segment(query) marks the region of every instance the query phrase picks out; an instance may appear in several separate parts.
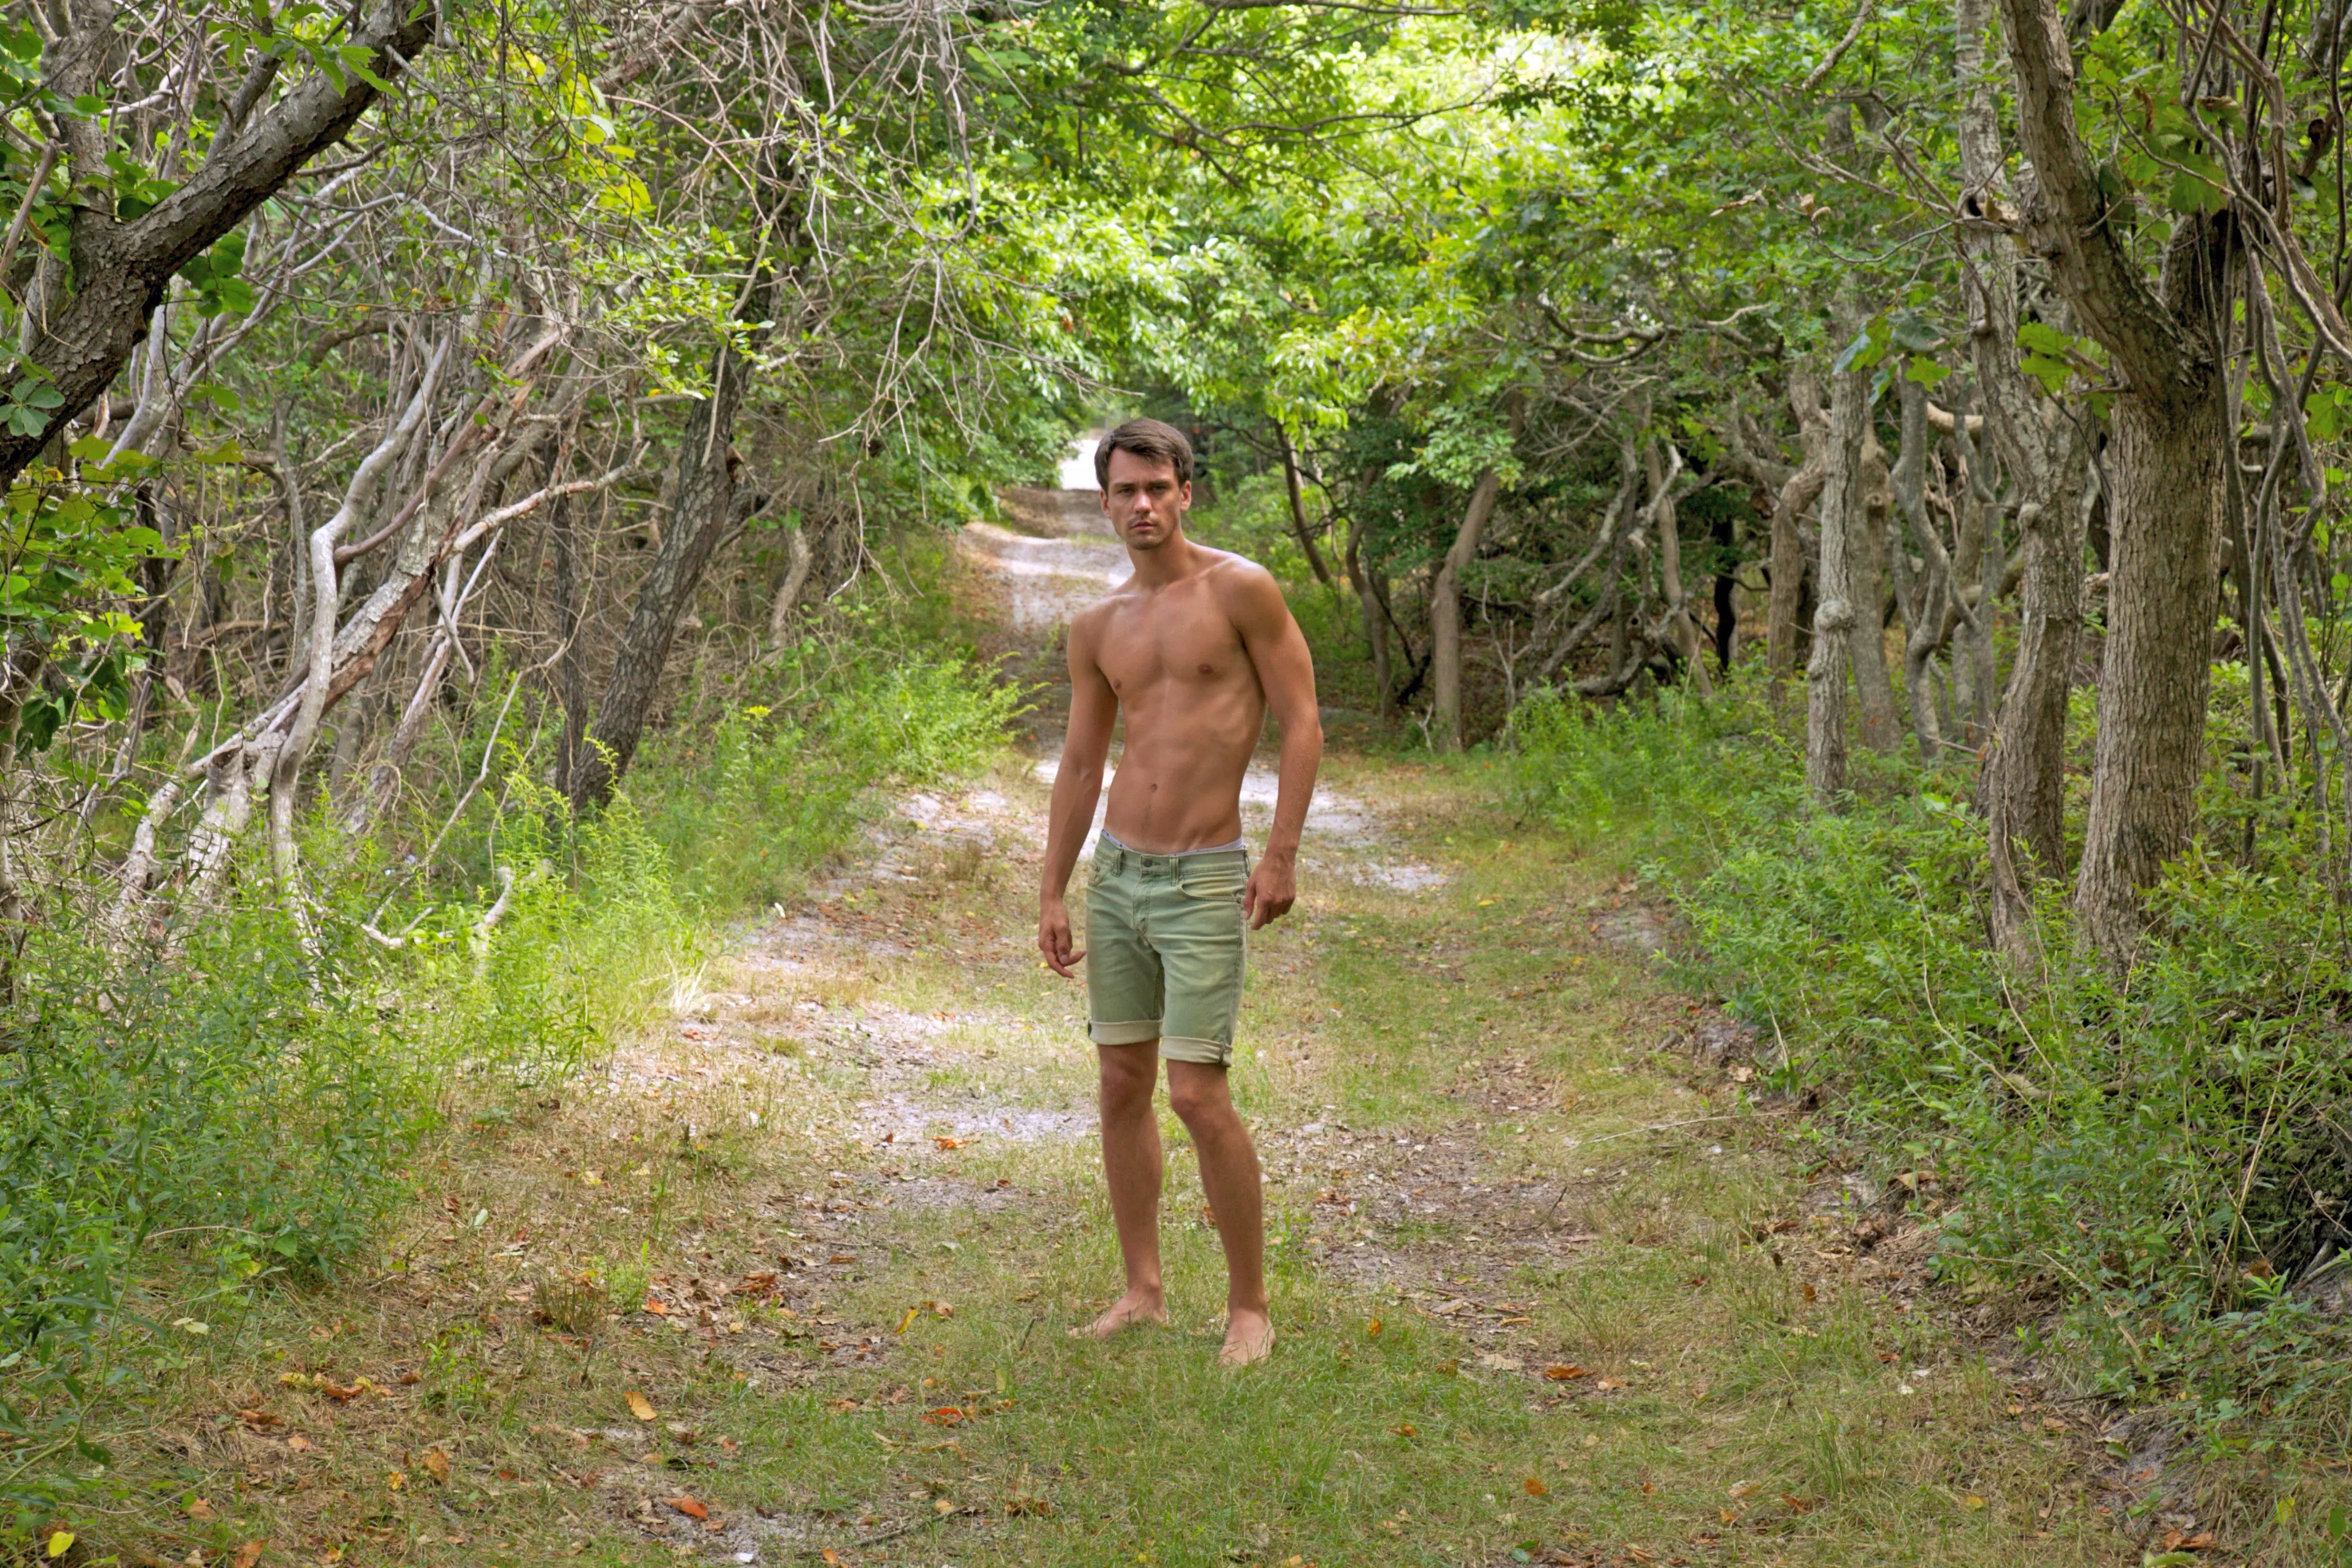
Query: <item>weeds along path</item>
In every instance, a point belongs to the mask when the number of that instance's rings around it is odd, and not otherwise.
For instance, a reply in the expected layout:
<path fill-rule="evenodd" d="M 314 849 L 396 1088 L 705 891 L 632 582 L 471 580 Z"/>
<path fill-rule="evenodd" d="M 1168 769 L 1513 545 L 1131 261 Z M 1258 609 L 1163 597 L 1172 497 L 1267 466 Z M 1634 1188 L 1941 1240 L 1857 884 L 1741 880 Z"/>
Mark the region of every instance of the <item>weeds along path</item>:
<path fill-rule="evenodd" d="M 854 868 L 749 927 L 676 986 L 667 1012 L 583 1084 L 463 1125 L 427 1164 L 380 1278 L 266 1307 L 194 1349 L 127 1480 L 149 1499 L 147 1562 L 1011 1564 L 2098 1563 L 2128 1562 L 2195 1521 L 2130 1513 L 2132 1475 L 2092 1464 L 2100 1433 L 1975 1349 L 1924 1294 L 1917 1258 L 1937 1206 L 1931 1177 L 1896 1187 L 1909 1208 L 1800 1166 L 1786 1111 L 1743 1102 L 1748 1040 L 1654 976 L 1656 917 L 1550 838 L 1524 836 L 1483 801 L 1476 773 L 1339 755 L 1310 824 L 1298 909 L 1255 939 L 1237 1093 L 1265 1157 L 1277 1352 L 1260 1370 L 1216 1370 L 1223 1267 L 1181 1127 L 1170 1118 L 1166 1234 L 1173 1326 L 1099 1345 L 1066 1337 L 1115 1291 L 1118 1262 L 1101 1189 L 1081 994 L 1040 968 L 1030 944 L 1045 792 L 1036 754 L 961 793 L 905 800 Z M 1253 776 L 1252 832 L 1261 834 L 1273 780 Z"/>

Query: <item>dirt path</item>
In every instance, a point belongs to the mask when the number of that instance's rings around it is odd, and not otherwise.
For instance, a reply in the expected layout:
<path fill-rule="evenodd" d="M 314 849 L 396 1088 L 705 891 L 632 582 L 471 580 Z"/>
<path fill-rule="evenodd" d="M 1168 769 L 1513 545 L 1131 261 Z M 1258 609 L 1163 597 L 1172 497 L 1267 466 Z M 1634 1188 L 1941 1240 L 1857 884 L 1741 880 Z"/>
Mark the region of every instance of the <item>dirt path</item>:
<path fill-rule="evenodd" d="M 968 789 L 902 801 L 858 863 L 679 979 L 667 1018 L 562 1099 L 477 1123 L 451 1142 L 381 1281 L 299 1303 L 244 1331 L 248 1352 L 194 1371 L 150 1482 L 211 1499 L 188 1542 L 209 1563 L 257 1538 L 284 1562 L 1012 1564 L 1997 1563 L 2120 1563 L 2195 1521 L 2128 1511 L 2085 1459 L 2102 1433 L 1954 1332 L 1927 1300 L 1919 1257 L 1939 1208 L 1930 1179 L 1889 1196 L 1803 1167 L 1787 1109 L 1751 1101 L 1746 1037 L 1656 979 L 1643 895 L 1486 805 L 1481 776 L 1389 759 L 1336 756 L 1309 825 L 1299 908 L 1255 942 L 1235 1091 L 1265 1157 L 1276 1357 L 1249 1374 L 1216 1371 L 1222 1263 L 1181 1127 L 1170 1118 L 1165 1227 L 1173 1327 L 1097 1346 L 1066 1337 L 1116 1289 L 1078 989 L 1042 971 L 1030 944 L 1046 784 L 1033 753 Z M 1098 541 L 1039 534 L 967 540 L 1006 602 L 1097 569 Z M 1273 779 L 1253 773 L 1248 826 L 1262 837 Z"/>

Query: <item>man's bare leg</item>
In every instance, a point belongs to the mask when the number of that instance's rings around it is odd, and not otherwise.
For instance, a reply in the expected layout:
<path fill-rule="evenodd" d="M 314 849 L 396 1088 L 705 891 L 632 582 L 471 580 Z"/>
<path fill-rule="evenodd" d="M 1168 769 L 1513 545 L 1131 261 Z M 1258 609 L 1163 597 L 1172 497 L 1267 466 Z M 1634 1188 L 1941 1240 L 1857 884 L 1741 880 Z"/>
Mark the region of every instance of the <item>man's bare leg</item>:
<path fill-rule="evenodd" d="M 1158 1041 L 1099 1047 L 1098 1100 L 1105 1170 L 1125 1271 L 1125 1291 L 1113 1306 L 1080 1332 L 1102 1339 L 1137 1322 L 1167 1324 L 1157 1226 L 1164 1159 L 1153 1103 L 1156 1086 Z"/>
<path fill-rule="evenodd" d="M 1239 1366 L 1265 1360 L 1274 1342 L 1263 1268 L 1263 1198 L 1259 1166 L 1250 1137 L 1232 1101 L 1225 1068 L 1172 1060 L 1168 1065 L 1171 1105 L 1191 1133 L 1199 1154 L 1203 1189 L 1216 1221 L 1228 1268 L 1228 1333 L 1219 1359 L 1223 1365 Z"/>

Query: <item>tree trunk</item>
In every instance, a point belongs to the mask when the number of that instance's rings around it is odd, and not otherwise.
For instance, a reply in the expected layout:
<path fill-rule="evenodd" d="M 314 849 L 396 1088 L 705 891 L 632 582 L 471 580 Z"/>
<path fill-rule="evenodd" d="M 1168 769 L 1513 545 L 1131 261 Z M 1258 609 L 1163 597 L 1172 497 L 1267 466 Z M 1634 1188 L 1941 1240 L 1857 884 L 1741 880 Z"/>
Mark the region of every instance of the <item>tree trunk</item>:
<path fill-rule="evenodd" d="M 810 524 L 806 521 L 788 531 L 786 541 L 788 562 L 786 573 L 770 605 L 768 623 L 768 641 L 771 656 L 782 652 L 793 612 L 798 608 L 811 577 L 814 555 L 808 535 Z"/>
<path fill-rule="evenodd" d="M 1819 593 L 1812 647 L 1808 665 L 1807 784 L 1816 802 L 1833 808 L 1847 785 L 1847 761 L 1844 719 L 1850 637 L 1854 626 L 1848 563 L 1852 529 L 1861 525 L 1866 514 L 1864 445 L 1867 416 L 1868 370 L 1853 368 L 1832 374 L 1820 528 Z M 1851 338 L 1855 311 L 1849 300 L 1842 300 L 1838 314 L 1841 339 Z"/>
<path fill-rule="evenodd" d="M 1433 580 L 1431 592 L 1433 709 L 1433 742 L 1438 751 L 1457 752 L 1463 748 L 1460 577 L 1475 558 L 1485 529 L 1500 497 L 1500 472 L 1489 468 L 1476 482 L 1459 529 Z M 1516 391 L 1507 398 L 1508 433 L 1515 443 L 1524 421 L 1524 400 Z"/>
<path fill-rule="evenodd" d="M 577 758 L 570 790 L 575 810 L 606 804 L 635 758 L 679 622 L 691 604 L 716 545 L 734 520 L 731 437 L 748 369 L 731 344 L 722 344 L 716 353 L 712 395 L 695 405 L 681 435 L 673 511 L 619 645 L 586 746 Z"/>
<path fill-rule="evenodd" d="M 1360 524 L 1349 522 L 1344 562 L 1356 597 L 1372 669 L 1380 710 L 1386 711 L 1391 704 L 1393 683 L 1388 628 L 1381 595 L 1374 595 L 1362 557 Z"/>
<path fill-rule="evenodd" d="M 2023 565 L 2015 659 L 1979 779 L 1978 801 L 1987 819 L 1992 884 L 1991 922 L 1997 945 L 2021 971 L 2035 960 L 2030 889 L 2041 878 L 2063 875 L 2067 862 L 2063 822 L 2065 725 L 2072 676 L 2080 640 L 2085 445 L 2078 418 L 2037 392 L 2020 369 L 2017 338 L 2021 307 L 2014 241 L 1997 226 L 1963 221 L 1959 243 L 1971 277 L 1969 300 L 1975 362 L 1990 433 L 2022 498 L 2018 515 Z M 1959 141 L 1967 215 L 1979 215 L 2011 201 L 2001 154 L 1996 100 L 1983 61 L 1991 0 L 1957 0 L 1955 62 L 1962 93 Z M 1996 607 L 1988 595 L 1977 606 L 1988 634 Z"/>
<path fill-rule="evenodd" d="M 1862 452 L 1862 510 L 1848 515 L 1845 544 L 1848 584 L 1845 595 L 1853 611 L 1849 653 L 1853 671 L 1857 710 L 1864 743 L 1875 752 L 1890 755 L 1900 744 L 1901 731 L 1885 651 L 1886 540 L 1891 501 L 1884 451 L 1871 434 L 1865 407 Z"/>
<path fill-rule="evenodd" d="M 71 211 L 69 253 L 75 293 L 61 308 L 25 312 L 29 342 L 13 377 L 37 375 L 59 392 L 61 401 L 36 434 L 0 430 L 0 487 L 11 483 L 70 422 L 106 393 L 145 333 L 170 279 L 297 176 L 309 162 L 341 141 L 376 100 L 378 81 L 394 80 L 434 38 L 438 7 L 381 0 L 345 34 L 344 46 L 365 52 L 365 70 L 314 71 L 250 125 L 215 149 L 200 171 L 133 220 L 114 218 L 111 199 L 79 200 Z M 69 30 L 49 51 L 48 83 L 67 100 L 97 95 L 117 38 L 111 0 L 89 0 L 76 7 Z M 57 115 L 74 188 L 84 195 L 110 192 L 113 179 L 96 118 L 68 110 Z"/>
<path fill-rule="evenodd" d="M 2110 458 L 2116 492 L 2106 635 L 2100 686 L 2099 725 L 2084 854 L 2075 889 L 2075 912 L 2085 934 L 2110 962 L 2127 962 L 2140 932 L 2140 895 L 2190 840 L 2209 691 L 2210 629 L 2218 609 L 2216 498 L 2225 433 L 2216 374 L 2205 396 L 2117 398 Z"/>
<path fill-rule="evenodd" d="M 1276 427 L 1279 442 L 1294 534 L 1317 579 L 1328 589 L 1335 586 L 1334 577 L 1309 530 L 1304 509 L 1300 476 L 1295 449 L 1286 428 L 1276 420 Z"/>
<path fill-rule="evenodd" d="M 1500 479 L 1496 471 L 1489 468 L 1477 480 L 1458 531 L 1432 584 L 1431 605 L 1433 701 L 1432 739 L 1437 750 L 1456 752 L 1463 747 L 1460 576 L 1475 554 L 1485 527 L 1499 498 Z"/>
<path fill-rule="evenodd" d="M 554 682 L 563 714 L 556 754 L 556 784 L 569 798 L 584 738 L 588 715 L 585 668 L 580 641 L 583 621 L 582 568 L 570 497 L 560 497 L 554 501 L 549 523 L 553 560 L 552 589 L 555 635 L 559 643 Z M 553 478 L 551 461 L 548 482 Z"/>
<path fill-rule="evenodd" d="M 1769 593 L 1768 614 L 1768 666 L 1776 682 L 1799 665 L 1800 618 L 1808 556 L 1801 521 L 1803 511 L 1820 497 L 1826 474 L 1826 426 L 1821 411 L 1822 393 L 1818 379 L 1809 372 L 1791 371 L 1789 380 L 1790 398 L 1798 421 L 1802 459 L 1798 468 L 1776 492 L 1770 522 Z"/>
<path fill-rule="evenodd" d="M 2112 567 L 2092 795 L 2074 907 L 2080 930 L 2112 965 L 2128 963 L 2141 930 L 2140 894 L 2189 842 L 2209 687 L 2209 638 L 2217 606 L 2218 502 L 2226 425 L 2220 357 L 2210 329 L 2230 296 L 2228 274 L 2238 241 L 2231 214 L 2191 214 L 2178 219 L 2154 286 L 2107 223 L 2113 206 L 2075 123 L 2073 62 L 2050 0 L 2000 0 L 2017 84 L 2019 141 L 2037 176 L 2022 205 L 2026 237 L 2085 329 L 2108 350 L 2121 385 L 2113 412 Z"/>
<path fill-rule="evenodd" d="M 1691 616 L 1681 569 L 1680 536 L 1672 487 L 1683 466 L 1679 451 L 1660 441 L 1653 441 L 1645 447 L 1643 467 L 1652 494 L 1650 511 L 1658 544 L 1662 592 L 1665 601 L 1664 621 L 1668 636 L 1685 666 L 1685 674 L 1703 697 L 1712 693 L 1712 682 L 1700 656 L 1700 640 Z M 1665 448 L 1666 461 L 1660 460 L 1660 447 Z"/>

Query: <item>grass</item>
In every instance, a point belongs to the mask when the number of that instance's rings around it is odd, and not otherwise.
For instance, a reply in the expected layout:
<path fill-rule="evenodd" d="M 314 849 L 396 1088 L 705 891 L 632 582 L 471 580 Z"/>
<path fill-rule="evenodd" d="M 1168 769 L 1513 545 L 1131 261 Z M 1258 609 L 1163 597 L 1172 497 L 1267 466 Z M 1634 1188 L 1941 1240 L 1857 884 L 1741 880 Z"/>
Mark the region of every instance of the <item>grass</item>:
<path fill-rule="evenodd" d="M 749 927 L 706 969 L 678 976 L 667 1014 L 578 1084 L 504 1116 L 456 1125 L 427 1155 L 380 1267 L 343 1287 L 268 1296 L 190 1351 L 152 1394 L 154 1443 L 120 1457 L 118 1511 L 70 1521 L 89 1552 L 132 1561 L 235 1560 L 428 1563 L 655 1563 L 689 1557 L 880 1564 L 1711 1563 L 2102 1563 L 2135 1561 L 2160 1523 L 2130 1519 L 2129 1484 L 2084 1419 L 1958 1331 L 1925 1287 L 1914 1212 L 1875 1244 L 1820 1194 L 1840 1189 L 1786 1116 L 1747 1101 L 1738 1053 L 1705 1067 L 1676 1045 L 1713 1019 L 1593 928 L 1641 901 L 1559 838 L 1499 818 L 1468 773 L 1374 758 L 1338 758 L 1332 782 L 1399 826 L 1376 844 L 1316 845 L 1300 909 L 1256 942 L 1237 1092 L 1267 1158 L 1276 1357 L 1244 1376 L 1214 1369 L 1223 1269 L 1181 1127 L 1171 1119 L 1166 1232 L 1174 1327 L 1096 1347 L 1064 1333 L 1108 1298 L 1118 1273 L 1085 1109 L 1092 1082 L 1077 993 L 1034 965 L 1028 916 L 1042 791 L 1009 765 L 956 843 L 901 833 L 888 858 L 919 879 L 861 875 L 817 890 L 797 924 Z M 1446 870 L 1443 887 L 1412 892 L 1348 879 L 1349 868 L 1408 862 Z"/>

